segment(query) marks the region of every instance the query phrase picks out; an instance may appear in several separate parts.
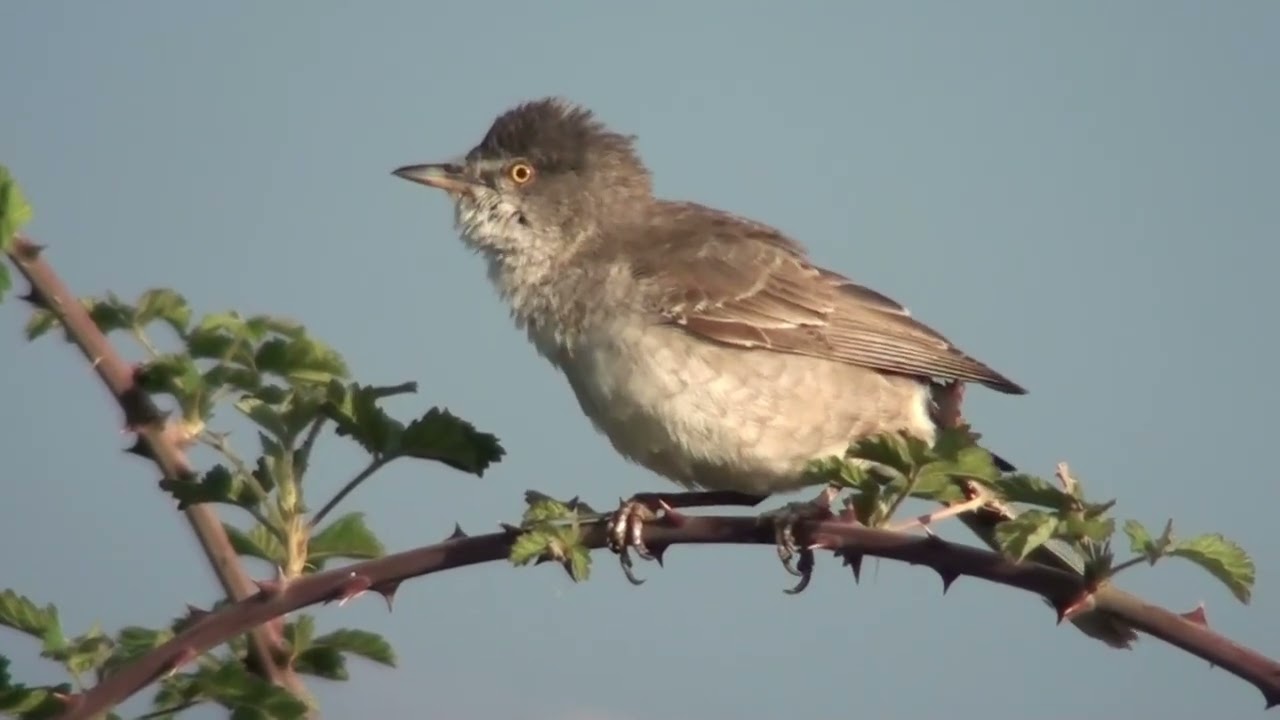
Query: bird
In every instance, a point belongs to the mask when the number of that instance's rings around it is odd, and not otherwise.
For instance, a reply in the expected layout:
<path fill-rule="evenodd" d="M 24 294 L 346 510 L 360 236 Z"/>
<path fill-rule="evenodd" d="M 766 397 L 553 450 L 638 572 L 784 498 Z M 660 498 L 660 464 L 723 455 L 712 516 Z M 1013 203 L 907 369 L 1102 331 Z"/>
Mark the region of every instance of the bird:
<path fill-rule="evenodd" d="M 815 482 L 805 471 L 811 460 L 845 454 L 851 443 L 887 432 L 899 432 L 933 444 L 939 430 L 931 413 L 931 392 L 938 382 L 982 385 L 1003 394 L 1023 395 L 1026 388 L 965 352 L 886 295 L 816 263 L 800 242 L 768 224 L 698 203 L 658 197 L 634 136 L 612 130 L 591 109 L 563 98 L 549 97 L 519 102 L 497 116 L 477 145 L 454 160 L 401 166 L 392 172 L 399 178 L 444 191 L 453 204 L 455 226 L 464 244 L 483 258 L 489 280 L 536 351 L 565 377 L 583 413 L 621 456 L 691 491 L 758 500 Z M 609 532 L 628 569 L 627 545 L 641 552 L 640 529 L 652 498 L 622 504 Z M 1133 631 L 1085 614 L 1072 620 L 1087 633 L 1116 647 L 1128 646 Z M 983 522 L 975 515 L 961 518 L 993 544 L 992 517 Z M 1047 549 L 1032 558 L 1061 568 L 1072 563 Z"/>

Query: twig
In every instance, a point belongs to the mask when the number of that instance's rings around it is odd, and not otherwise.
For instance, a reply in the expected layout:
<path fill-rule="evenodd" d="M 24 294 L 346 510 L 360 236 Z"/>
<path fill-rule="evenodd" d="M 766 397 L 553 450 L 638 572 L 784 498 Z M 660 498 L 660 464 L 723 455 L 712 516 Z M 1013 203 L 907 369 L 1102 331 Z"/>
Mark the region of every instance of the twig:
<path fill-rule="evenodd" d="M 797 531 L 805 538 L 837 553 L 870 555 L 933 568 L 942 578 L 974 577 L 1041 595 L 1063 615 L 1088 606 L 1116 615 L 1135 628 L 1200 657 L 1259 688 L 1269 708 L 1280 703 L 1280 664 L 1215 632 L 1206 626 L 1107 585 L 1090 594 L 1081 576 L 1033 563 L 1017 563 L 993 552 L 926 537 L 877 529 L 839 520 L 798 522 Z M 69 697 L 63 720 L 79 720 L 110 709 L 207 648 L 214 647 L 256 625 L 307 606 L 331 602 L 342 604 L 370 590 L 384 596 L 389 604 L 400 584 L 407 579 L 456 568 L 505 559 L 519 531 L 513 531 L 456 539 L 298 578 L 287 583 L 266 583 L 258 595 L 211 612 L 166 643 L 116 671 L 86 693 Z M 774 530 L 752 517 L 715 516 L 711 517 L 684 516 L 679 526 L 645 525 L 645 542 L 651 546 L 687 544 L 775 544 Z M 606 545 L 606 532 L 600 523 L 582 526 L 582 543 L 590 549 L 600 549 Z"/>
<path fill-rule="evenodd" d="M 196 474 L 173 434 L 166 432 L 166 421 L 146 392 L 138 386 L 134 372 L 96 325 L 82 304 L 42 257 L 42 249 L 23 236 L 17 236 L 8 253 L 10 260 L 31 285 L 27 300 L 52 312 L 62 324 L 72 342 L 84 355 L 124 412 L 126 426 L 138 434 L 138 444 L 132 449 L 138 454 L 152 459 L 168 480 L 191 481 Z M 234 600 L 242 600 L 259 590 L 241 565 L 216 512 L 211 505 L 199 504 L 187 508 L 184 512 L 224 591 Z M 306 688 L 290 667 L 275 659 L 283 656 L 283 638 L 278 627 L 273 623 L 254 629 L 250 638 L 251 650 L 267 679 L 305 700 L 309 697 Z"/>
<path fill-rule="evenodd" d="M 358 474 L 350 481 L 313 516 L 309 523 L 312 528 L 316 527 L 342 500 L 366 480 L 391 461 L 395 456 L 386 457 L 380 456 L 373 460 Z"/>

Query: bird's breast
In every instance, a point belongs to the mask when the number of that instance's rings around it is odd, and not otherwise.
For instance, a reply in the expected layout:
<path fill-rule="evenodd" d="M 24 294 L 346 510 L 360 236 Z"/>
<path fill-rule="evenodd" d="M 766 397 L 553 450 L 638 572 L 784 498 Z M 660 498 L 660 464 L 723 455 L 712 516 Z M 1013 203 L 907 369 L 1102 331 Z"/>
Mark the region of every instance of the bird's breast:
<path fill-rule="evenodd" d="M 692 336 L 678 328 L 635 318 L 614 320 L 586 330 L 572 343 L 562 344 L 550 334 L 530 333 L 535 345 L 564 372 L 584 412 L 621 454 L 660 474 L 688 486 L 767 493 L 799 487 L 804 466 L 812 459 L 843 453 L 851 440 L 892 426 L 932 437 L 924 388 L 917 382 L 884 376 L 864 368 L 795 355 L 724 347 Z"/>

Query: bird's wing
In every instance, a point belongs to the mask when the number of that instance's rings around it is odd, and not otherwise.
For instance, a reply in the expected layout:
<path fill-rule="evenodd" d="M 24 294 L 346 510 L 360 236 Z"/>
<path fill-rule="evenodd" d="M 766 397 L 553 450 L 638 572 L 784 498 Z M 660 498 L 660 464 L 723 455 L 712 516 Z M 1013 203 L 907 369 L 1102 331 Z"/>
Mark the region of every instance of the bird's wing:
<path fill-rule="evenodd" d="M 911 317 L 908 311 L 890 298 L 810 262 L 799 245 L 770 227 L 698 206 L 678 206 L 668 220 L 648 228 L 645 239 L 646 251 L 635 254 L 631 272 L 643 287 L 651 309 L 688 332 L 727 345 L 814 356 L 905 375 L 979 382 L 1004 393 L 1021 394 L 1026 390 L 989 367 L 965 354 L 940 334 Z"/>

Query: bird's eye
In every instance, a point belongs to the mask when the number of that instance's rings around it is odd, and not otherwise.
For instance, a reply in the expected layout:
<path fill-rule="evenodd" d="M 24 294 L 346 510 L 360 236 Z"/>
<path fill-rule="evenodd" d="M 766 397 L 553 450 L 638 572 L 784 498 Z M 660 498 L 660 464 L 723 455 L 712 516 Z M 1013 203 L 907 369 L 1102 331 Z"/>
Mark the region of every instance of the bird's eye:
<path fill-rule="evenodd" d="M 518 162 L 509 167 L 507 173 L 511 180 L 517 184 L 522 185 L 531 181 L 534 176 L 534 170 L 532 166 L 526 163 Z"/>

